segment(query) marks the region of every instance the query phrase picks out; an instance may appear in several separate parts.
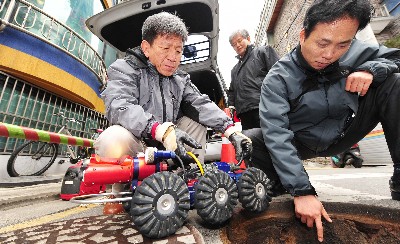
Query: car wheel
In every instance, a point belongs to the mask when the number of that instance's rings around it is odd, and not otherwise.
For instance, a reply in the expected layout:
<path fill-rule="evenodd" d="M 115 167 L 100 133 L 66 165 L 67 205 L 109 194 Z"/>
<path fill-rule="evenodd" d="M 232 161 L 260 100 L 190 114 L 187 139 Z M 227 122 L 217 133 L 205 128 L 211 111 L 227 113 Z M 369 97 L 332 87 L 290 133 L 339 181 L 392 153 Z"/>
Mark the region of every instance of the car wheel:
<path fill-rule="evenodd" d="M 353 167 L 357 168 L 361 168 L 363 165 L 363 159 L 357 159 L 356 157 L 352 163 Z"/>

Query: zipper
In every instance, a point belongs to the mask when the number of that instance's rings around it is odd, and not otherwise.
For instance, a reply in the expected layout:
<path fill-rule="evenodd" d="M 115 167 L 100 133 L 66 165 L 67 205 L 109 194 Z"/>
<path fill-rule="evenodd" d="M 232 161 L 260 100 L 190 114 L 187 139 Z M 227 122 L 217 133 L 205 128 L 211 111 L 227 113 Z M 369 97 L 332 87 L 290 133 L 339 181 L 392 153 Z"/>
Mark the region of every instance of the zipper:
<path fill-rule="evenodd" d="M 176 119 L 175 118 L 175 110 L 177 106 L 176 107 L 177 101 L 177 100 L 172 92 L 171 91 L 172 103 L 172 107 L 173 111 L 172 116 L 172 120 Z"/>
<path fill-rule="evenodd" d="M 162 79 L 162 78 L 160 75 L 159 82 L 160 89 L 162 101 L 163 113 L 163 121 L 161 122 L 166 122 L 166 107 L 165 100 L 163 92 Z"/>
<path fill-rule="evenodd" d="M 330 107 L 328 96 L 328 90 L 330 86 L 331 85 L 327 84 L 327 81 L 324 81 L 323 85 L 323 89 L 325 94 L 325 100 L 327 105 L 328 115 L 329 117 L 330 115 L 330 109 L 329 105 Z M 320 146 L 317 146 L 316 151 L 315 149 L 315 154 L 317 154 L 322 151 L 326 150 L 326 148 L 322 149 L 321 150 Z M 323 79 L 320 77 L 318 78 L 317 79 Z M 319 81 L 320 80 L 318 80 L 318 84 L 320 84 Z M 319 141 L 321 141 L 321 138 L 319 138 Z M 325 77 L 322 78 L 326 79 Z M 320 74 L 322 73 L 320 72 L 319 72 Z M 325 130 L 324 131 L 325 133 Z"/>
<path fill-rule="evenodd" d="M 325 98 L 327 105 L 328 114 L 330 117 L 330 109 L 329 105 L 330 107 L 328 96 L 328 90 L 330 87 L 330 85 L 325 82 L 324 82 L 323 86 L 324 85 Z"/>

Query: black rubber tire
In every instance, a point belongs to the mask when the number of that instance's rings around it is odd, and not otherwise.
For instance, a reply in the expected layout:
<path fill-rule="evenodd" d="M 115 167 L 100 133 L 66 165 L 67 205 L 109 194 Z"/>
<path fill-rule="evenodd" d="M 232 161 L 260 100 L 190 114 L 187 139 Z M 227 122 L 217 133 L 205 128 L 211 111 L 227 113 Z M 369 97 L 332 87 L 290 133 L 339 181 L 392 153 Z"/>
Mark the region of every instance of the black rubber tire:
<path fill-rule="evenodd" d="M 89 158 L 90 156 L 88 149 L 89 148 L 86 148 L 82 146 L 78 146 L 77 149 L 77 156 L 81 159 Z"/>
<path fill-rule="evenodd" d="M 354 161 L 352 163 L 353 167 L 357 168 L 361 168 L 363 165 L 363 159 L 354 159 Z"/>
<path fill-rule="evenodd" d="M 334 168 L 338 168 L 338 167 L 335 163 L 331 157 L 330 159 L 330 163 L 333 169 Z"/>
<path fill-rule="evenodd" d="M 235 205 L 237 205 L 238 199 L 237 187 L 232 178 L 226 173 L 219 170 L 205 172 L 205 175 L 201 176 L 195 188 L 195 207 L 197 210 L 197 214 L 205 221 L 213 225 L 219 225 L 224 223 L 231 218 Z"/>
<path fill-rule="evenodd" d="M 7 166 L 7 170 L 8 174 L 12 177 L 25 176 L 38 176 L 44 173 L 54 162 L 57 156 L 58 152 L 58 145 L 56 144 L 49 143 L 37 141 L 28 141 L 16 149 L 11 155 L 8 161 Z M 46 156 L 42 156 L 43 152 L 46 152 Z M 39 150 L 41 151 L 31 151 L 34 150 Z"/>
<path fill-rule="evenodd" d="M 132 204 L 132 200 L 130 201 L 124 201 L 123 200 L 122 205 L 125 211 L 126 212 L 130 215 L 131 213 L 130 212 Z M 129 188 L 131 187 L 130 183 L 124 185 L 123 190 L 125 192 L 131 192 L 133 191 Z M 132 197 L 133 195 L 133 193 L 130 194 L 122 195 L 122 198 L 127 197 Z"/>
<path fill-rule="evenodd" d="M 174 234 L 178 229 L 182 227 L 188 215 L 188 212 L 190 208 L 190 196 L 188 188 L 183 180 L 175 174 L 168 172 L 158 172 L 144 179 L 142 183 L 136 189 L 133 195 L 130 212 L 133 219 L 133 222 L 143 235 L 152 238 L 162 238 Z"/>
<path fill-rule="evenodd" d="M 95 149 L 91 147 L 89 148 L 88 149 L 88 157 L 90 158 L 92 154 L 95 154 Z"/>
<path fill-rule="evenodd" d="M 271 191 L 272 187 L 271 182 L 265 173 L 259 169 L 252 167 L 245 170 L 241 175 L 237 184 L 238 186 L 239 200 L 243 208 L 249 211 L 255 212 L 259 213 L 265 211 L 269 206 L 269 202 L 273 199 L 267 194 Z"/>
<path fill-rule="evenodd" d="M 344 168 L 346 165 L 344 161 L 343 160 L 343 155 L 339 154 L 341 155 L 337 155 L 330 157 L 331 166 L 334 168 Z M 339 158 L 339 161 L 337 162 L 336 163 L 333 159 L 333 157 Z"/>
<path fill-rule="evenodd" d="M 131 207 L 131 201 L 125 201 L 121 203 L 123 204 L 122 205 L 125 211 L 126 212 L 130 215 L 131 215 L 131 211 L 130 213 Z M 122 197 L 127 197 L 123 195 Z"/>
<path fill-rule="evenodd" d="M 341 154 L 337 156 L 339 156 L 339 162 L 335 163 L 334 164 L 333 160 L 331 156 L 331 163 L 335 165 L 337 169 L 338 168 L 343 168 L 347 165 L 346 164 L 345 156 Z"/>

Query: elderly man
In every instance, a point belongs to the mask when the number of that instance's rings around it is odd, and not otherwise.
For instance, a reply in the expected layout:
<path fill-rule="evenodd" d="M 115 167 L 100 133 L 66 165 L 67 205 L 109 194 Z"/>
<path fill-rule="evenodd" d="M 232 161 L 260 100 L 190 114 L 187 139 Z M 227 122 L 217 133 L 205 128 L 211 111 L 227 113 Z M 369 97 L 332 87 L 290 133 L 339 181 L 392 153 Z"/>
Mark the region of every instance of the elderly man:
<path fill-rule="evenodd" d="M 273 64 L 278 60 L 278 56 L 273 48 L 269 45 L 257 47 L 251 44 L 249 32 L 243 28 L 235 31 L 230 35 L 229 40 L 230 44 L 237 54 L 238 62 L 231 71 L 231 80 L 228 92 L 229 100 L 229 105 L 235 107 L 237 115 L 240 119 L 243 130 L 260 127 L 259 110 L 259 106 L 261 87 L 262 82 Z"/>
<path fill-rule="evenodd" d="M 120 157 L 124 155 L 136 156 L 137 152 L 143 152 L 147 146 L 174 151 L 182 158 L 187 157 L 185 145 L 199 149 L 205 146 L 206 138 L 206 126 L 224 133 L 235 146 L 237 159 L 243 154 L 248 155 L 252 147 L 246 147 L 242 152 L 242 144 L 250 142 L 249 138 L 240 133 L 239 128 L 235 127 L 233 121 L 214 103 L 206 95 L 202 95 L 191 81 L 187 73 L 178 69 L 183 51 L 183 44 L 187 40 L 188 32 L 186 26 L 180 18 L 170 13 L 162 12 L 151 16 L 146 19 L 142 27 L 142 46 L 127 50 L 125 58 L 116 60 L 108 69 L 108 82 L 107 87 L 102 94 L 106 109 L 105 115 L 112 125 L 99 136 L 94 145 L 97 155 L 105 157 Z M 199 159 L 203 160 L 204 150 L 199 151 Z"/>

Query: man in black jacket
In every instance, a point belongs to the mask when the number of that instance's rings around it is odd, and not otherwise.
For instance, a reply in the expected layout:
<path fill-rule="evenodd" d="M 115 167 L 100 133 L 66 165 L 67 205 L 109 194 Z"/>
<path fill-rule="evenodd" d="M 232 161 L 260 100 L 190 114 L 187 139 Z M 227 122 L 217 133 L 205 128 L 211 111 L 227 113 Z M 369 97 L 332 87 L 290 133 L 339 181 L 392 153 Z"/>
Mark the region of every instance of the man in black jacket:
<path fill-rule="evenodd" d="M 235 107 L 238 118 L 240 118 L 242 127 L 243 129 L 260 128 L 259 112 L 259 106 L 261 85 L 266 75 L 274 63 L 278 60 L 278 56 L 272 47 L 268 46 L 264 46 L 256 47 L 250 43 L 250 37 L 248 31 L 243 28 L 232 33 L 228 40 L 237 54 L 238 62 L 233 68 L 231 72 L 231 80 L 230 87 L 228 91 L 229 101 L 229 105 Z"/>
<path fill-rule="evenodd" d="M 399 70 L 400 64 L 400 50 L 383 46 L 370 44 L 354 39 L 357 32 L 365 27 L 370 21 L 372 9 L 369 0 L 316 0 L 307 11 L 300 35 L 300 44 L 276 63 L 271 69 L 262 84 L 260 104 L 260 115 L 261 129 L 254 129 L 244 132 L 253 142 L 252 164 L 264 170 L 271 179 L 279 179 L 285 188 L 294 198 L 296 216 L 309 227 L 316 226 L 318 239 L 323 240 L 322 216 L 328 221 L 332 221 L 317 197 L 316 191 L 310 182 L 301 160 L 321 156 L 330 156 L 342 152 L 363 138 L 380 122 L 383 127 L 388 146 L 394 165 L 394 173 L 390 181 L 390 188 L 393 199 L 400 200 L 400 78 Z"/>

